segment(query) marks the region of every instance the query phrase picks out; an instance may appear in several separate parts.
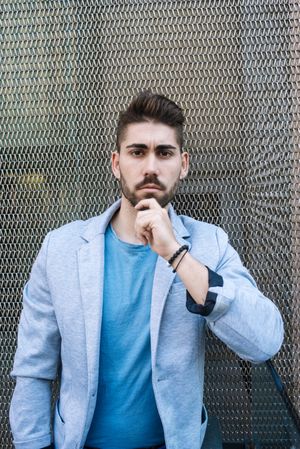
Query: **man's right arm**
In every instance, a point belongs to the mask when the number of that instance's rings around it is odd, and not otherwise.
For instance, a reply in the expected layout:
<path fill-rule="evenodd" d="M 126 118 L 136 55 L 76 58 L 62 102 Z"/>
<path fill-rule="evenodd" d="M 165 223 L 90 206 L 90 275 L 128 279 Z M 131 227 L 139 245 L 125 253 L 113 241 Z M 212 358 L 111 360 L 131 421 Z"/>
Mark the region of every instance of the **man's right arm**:
<path fill-rule="evenodd" d="M 47 255 L 50 233 L 45 238 L 41 249 L 33 265 L 30 277 L 24 288 L 23 305 L 18 332 L 18 342 L 13 369 L 11 375 L 16 378 L 16 385 L 10 407 L 10 422 L 16 449 L 40 449 L 51 444 L 52 440 L 50 419 L 51 415 L 51 390 L 52 382 L 56 377 L 60 354 L 60 335 L 52 302 L 47 277 Z"/>

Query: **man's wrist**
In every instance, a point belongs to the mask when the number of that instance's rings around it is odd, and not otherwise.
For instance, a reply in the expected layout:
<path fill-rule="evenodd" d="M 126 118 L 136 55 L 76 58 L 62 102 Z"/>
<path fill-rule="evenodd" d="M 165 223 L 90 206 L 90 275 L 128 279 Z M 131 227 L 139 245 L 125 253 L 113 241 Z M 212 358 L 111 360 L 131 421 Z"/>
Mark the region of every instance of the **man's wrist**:
<path fill-rule="evenodd" d="M 168 250 L 167 254 L 164 256 L 162 257 L 167 261 L 169 261 L 178 250 L 181 246 L 176 240 Z M 175 261 L 174 262 L 178 259 L 177 258 L 173 260 Z"/>

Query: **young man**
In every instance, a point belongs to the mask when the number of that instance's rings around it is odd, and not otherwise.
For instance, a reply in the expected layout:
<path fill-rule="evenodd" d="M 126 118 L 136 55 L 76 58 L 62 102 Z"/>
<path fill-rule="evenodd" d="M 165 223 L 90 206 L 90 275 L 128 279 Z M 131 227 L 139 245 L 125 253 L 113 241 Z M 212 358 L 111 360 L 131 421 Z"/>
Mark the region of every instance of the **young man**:
<path fill-rule="evenodd" d="M 228 242 L 228 237 L 222 229 L 184 216 L 177 216 L 170 204 L 179 182 L 187 175 L 189 162 L 188 154 L 182 150 L 183 114 L 177 104 L 162 96 L 143 91 L 120 117 L 117 133 L 117 151 L 112 154 L 112 171 L 119 181 L 122 193 L 121 198 L 101 215 L 86 221 L 76 221 L 51 232 L 46 237 L 24 290 L 24 302 L 19 328 L 18 345 L 12 375 L 18 378 L 9 413 L 16 449 L 39 449 L 53 443 L 56 449 L 76 449 L 87 447 L 107 449 L 161 448 L 174 449 L 201 449 L 207 422 L 203 399 L 204 343 L 206 324 L 224 342 L 243 359 L 261 362 L 273 356 L 280 348 L 283 338 L 283 326 L 281 316 L 274 304 L 259 292 L 254 281 L 242 264 L 238 255 Z M 59 372 L 60 392 L 56 403 L 52 437 L 50 412 L 51 383 Z"/>

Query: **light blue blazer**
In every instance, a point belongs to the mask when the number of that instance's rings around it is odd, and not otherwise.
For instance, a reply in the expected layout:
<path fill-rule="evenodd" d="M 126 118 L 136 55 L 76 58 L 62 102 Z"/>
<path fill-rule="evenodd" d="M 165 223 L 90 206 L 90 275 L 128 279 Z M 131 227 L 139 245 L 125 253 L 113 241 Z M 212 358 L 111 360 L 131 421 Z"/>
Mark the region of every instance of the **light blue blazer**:
<path fill-rule="evenodd" d="M 50 444 L 54 439 L 55 449 L 78 449 L 83 447 L 94 412 L 99 374 L 99 354 L 102 306 L 104 255 L 104 234 L 111 217 L 120 206 L 119 200 L 101 215 L 85 221 L 75 221 L 49 233 L 44 241 L 24 290 L 23 308 L 18 331 L 18 344 L 12 373 L 17 379 L 10 410 L 10 420 L 16 449 L 39 449 Z M 188 244 L 192 255 L 223 277 L 224 286 L 211 289 L 217 293 L 216 303 L 211 313 L 206 317 L 188 311 L 186 305 L 186 290 L 183 284 L 167 265 L 164 259 L 158 256 L 153 285 L 150 330 L 151 334 L 152 378 L 154 393 L 164 430 L 167 449 L 201 449 L 207 423 L 207 416 L 202 420 L 203 398 L 205 332 L 206 324 L 226 344 L 243 359 L 255 362 L 261 362 L 273 356 L 280 348 L 283 338 L 283 327 L 281 315 L 275 305 L 259 292 L 254 281 L 242 264 L 238 255 L 228 242 L 228 237 L 221 228 L 183 216 L 178 216 L 170 206 L 169 213 L 178 243 Z M 59 399 L 56 403 L 53 423 L 50 414 L 51 391 L 51 381 L 56 378 L 58 371 L 61 378 Z"/>

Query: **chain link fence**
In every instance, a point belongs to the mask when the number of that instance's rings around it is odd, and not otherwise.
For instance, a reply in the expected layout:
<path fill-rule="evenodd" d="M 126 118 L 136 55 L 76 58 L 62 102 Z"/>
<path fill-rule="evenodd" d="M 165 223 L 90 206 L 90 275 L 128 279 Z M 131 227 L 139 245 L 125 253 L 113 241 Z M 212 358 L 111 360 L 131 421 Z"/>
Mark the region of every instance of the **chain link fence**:
<path fill-rule="evenodd" d="M 0 80 L 1 104 L 1 191 L 1 284 L 1 413 L 0 448 L 12 448 L 8 419 L 8 409 L 14 383 L 9 376 L 16 346 L 16 332 L 21 306 L 21 292 L 36 254 L 47 231 L 71 220 L 100 214 L 119 194 L 110 169 L 110 152 L 115 148 L 115 128 L 119 111 L 125 108 L 134 95 L 146 88 L 170 97 L 182 106 L 186 115 L 185 145 L 191 155 L 192 167 L 187 180 L 181 186 L 175 202 L 176 211 L 220 225 L 229 233 L 232 243 L 266 295 L 272 298 L 284 316 L 286 332 L 284 345 L 274 362 L 296 410 L 300 412 L 300 373 L 299 348 L 300 309 L 299 156 L 299 123 L 300 53 L 299 34 L 300 4 L 294 0 L 240 0 L 166 1 L 118 0 L 54 1 L 0 0 L 2 26 Z M 253 405 L 260 398 L 262 433 L 279 448 L 288 449 L 280 408 L 273 404 L 276 413 L 262 413 L 270 406 L 265 393 L 274 387 L 263 381 L 263 369 L 241 361 L 212 336 L 208 335 L 205 397 L 209 412 L 219 416 L 224 441 L 240 441 L 252 432 L 254 420 Z"/>

